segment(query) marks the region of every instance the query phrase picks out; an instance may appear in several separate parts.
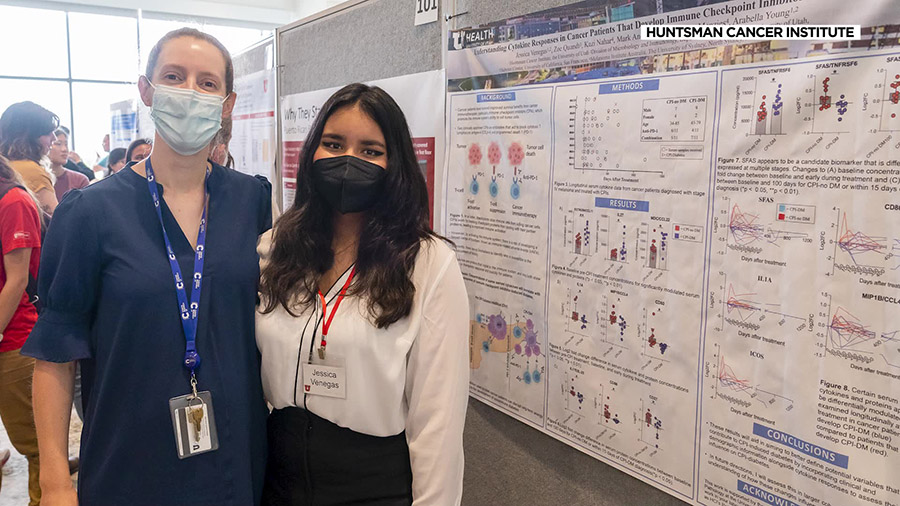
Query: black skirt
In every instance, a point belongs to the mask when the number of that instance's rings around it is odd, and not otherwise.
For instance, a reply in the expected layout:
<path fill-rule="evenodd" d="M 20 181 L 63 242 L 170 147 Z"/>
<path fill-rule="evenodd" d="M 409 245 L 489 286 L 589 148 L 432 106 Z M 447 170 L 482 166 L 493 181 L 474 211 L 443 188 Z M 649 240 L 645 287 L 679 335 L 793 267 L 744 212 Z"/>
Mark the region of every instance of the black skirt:
<path fill-rule="evenodd" d="M 410 506 L 412 502 L 412 475 L 407 441 L 404 433 L 387 437 L 377 437 L 359 433 L 339 426 L 301 408 L 275 409 L 268 418 L 268 458 L 262 506 L 331 506 L 354 505 L 379 506 Z"/>

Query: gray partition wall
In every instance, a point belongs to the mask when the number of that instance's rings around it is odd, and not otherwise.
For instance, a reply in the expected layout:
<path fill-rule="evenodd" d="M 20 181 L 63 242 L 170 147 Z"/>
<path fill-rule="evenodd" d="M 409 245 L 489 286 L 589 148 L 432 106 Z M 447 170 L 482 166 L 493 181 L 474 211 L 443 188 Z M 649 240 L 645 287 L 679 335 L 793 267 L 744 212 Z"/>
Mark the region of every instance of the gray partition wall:
<path fill-rule="evenodd" d="M 296 22 L 276 30 L 276 45 L 279 96 L 433 70 L 442 68 L 446 30 L 468 27 L 570 3 L 563 0 L 441 0 L 441 21 L 417 27 L 413 26 L 414 0 L 350 0 L 316 16 Z M 570 506 L 673 506 L 685 503 L 572 448 L 474 399 L 469 404 L 465 434 L 466 469 L 463 499 L 463 506 L 523 506 L 551 501 Z M 442 20 L 447 15 L 454 15 L 449 22 Z"/>
<path fill-rule="evenodd" d="M 441 23 L 413 26 L 413 4 L 407 0 L 352 0 L 325 12 L 325 15 L 299 21 L 277 30 L 280 96 L 333 87 L 354 82 L 369 81 L 439 69 L 442 65 Z"/>
<path fill-rule="evenodd" d="M 274 65 L 274 37 L 269 37 L 240 52 L 232 56 L 234 68 L 234 76 L 236 79 L 253 73 L 272 68 Z"/>

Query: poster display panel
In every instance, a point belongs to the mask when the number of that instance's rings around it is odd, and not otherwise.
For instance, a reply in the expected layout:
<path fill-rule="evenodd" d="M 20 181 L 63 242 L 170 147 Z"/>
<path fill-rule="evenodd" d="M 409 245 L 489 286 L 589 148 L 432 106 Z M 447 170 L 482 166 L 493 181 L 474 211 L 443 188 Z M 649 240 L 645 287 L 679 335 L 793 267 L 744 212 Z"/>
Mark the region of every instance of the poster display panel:
<path fill-rule="evenodd" d="M 440 169 L 437 162 L 444 151 L 444 98 L 445 75 L 442 70 L 438 70 L 374 81 L 365 84 L 382 88 L 398 103 L 407 120 L 418 162 L 428 185 L 430 208 L 434 210 L 434 199 L 436 172 Z M 283 209 L 289 208 L 294 201 L 300 153 L 304 142 L 322 106 L 340 87 L 289 95 L 281 98 L 282 160 L 282 185 Z"/>
<path fill-rule="evenodd" d="M 900 12 L 890 0 L 854 3 L 835 0 L 681 1 L 589 1 L 447 34 L 447 154 L 444 232 L 454 242 L 470 296 L 471 393 L 478 399 L 690 503 L 707 506 L 772 505 L 900 505 L 900 310 L 900 138 Z M 641 41 L 640 26 L 647 24 L 835 24 L 859 24 L 863 37 L 852 41 Z"/>

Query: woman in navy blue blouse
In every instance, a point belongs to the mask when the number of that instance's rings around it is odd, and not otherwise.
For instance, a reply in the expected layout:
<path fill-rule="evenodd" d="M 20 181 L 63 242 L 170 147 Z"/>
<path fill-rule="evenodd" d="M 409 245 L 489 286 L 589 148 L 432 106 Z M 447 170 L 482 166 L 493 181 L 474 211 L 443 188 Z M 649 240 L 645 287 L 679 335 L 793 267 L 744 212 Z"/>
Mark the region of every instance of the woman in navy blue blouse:
<path fill-rule="evenodd" d="M 232 63 L 227 51 L 216 39 L 192 29 L 181 29 L 164 36 L 150 53 L 146 73 L 138 82 L 143 102 L 150 107 L 157 132 L 151 156 L 90 187 L 72 192 L 57 209 L 45 241 L 39 281 L 39 295 L 46 305 L 22 353 L 38 359 L 34 379 L 35 416 L 41 453 L 43 505 L 245 506 L 259 503 L 265 463 L 265 407 L 260 382 L 259 359 L 254 337 L 254 312 L 259 272 L 256 248 L 258 236 L 271 227 L 270 183 L 231 171 L 207 160 L 210 142 L 234 104 Z M 69 477 L 66 454 L 75 360 L 81 362 L 85 411 L 77 497 Z"/>

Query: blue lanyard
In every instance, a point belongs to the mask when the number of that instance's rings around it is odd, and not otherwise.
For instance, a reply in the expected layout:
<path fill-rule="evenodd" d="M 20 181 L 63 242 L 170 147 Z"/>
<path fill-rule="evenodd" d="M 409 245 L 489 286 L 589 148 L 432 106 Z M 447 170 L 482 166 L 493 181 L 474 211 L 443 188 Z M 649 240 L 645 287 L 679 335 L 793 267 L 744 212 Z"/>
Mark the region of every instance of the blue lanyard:
<path fill-rule="evenodd" d="M 206 235 L 206 227 L 209 192 L 206 186 L 210 172 L 206 170 L 204 206 L 198 234 L 190 302 L 188 301 L 181 270 L 164 225 L 161 209 L 161 199 L 149 156 L 145 163 L 148 185 L 161 226 L 170 265 L 174 278 L 183 328 L 186 340 L 186 349 L 184 357 L 184 364 L 190 371 L 194 382 L 195 371 L 202 361 L 196 349 L 196 338 L 198 326 L 198 317 L 204 259 L 204 254 Z"/>

